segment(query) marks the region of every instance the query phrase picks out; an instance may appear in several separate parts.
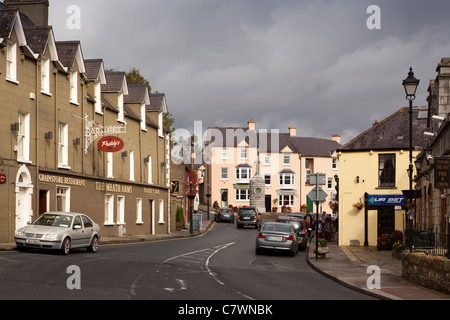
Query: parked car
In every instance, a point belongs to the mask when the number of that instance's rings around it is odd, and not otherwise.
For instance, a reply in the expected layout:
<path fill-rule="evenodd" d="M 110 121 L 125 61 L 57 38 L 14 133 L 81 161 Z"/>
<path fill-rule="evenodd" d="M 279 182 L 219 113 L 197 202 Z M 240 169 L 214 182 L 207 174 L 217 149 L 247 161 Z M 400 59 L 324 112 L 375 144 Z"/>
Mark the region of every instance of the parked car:
<path fill-rule="evenodd" d="M 292 225 L 297 235 L 299 244 L 299 249 L 303 250 L 302 251 L 306 250 L 309 241 L 311 229 L 308 229 L 303 219 L 291 216 L 278 216 L 275 221 L 277 222 L 284 223 L 288 223 Z"/>
<path fill-rule="evenodd" d="M 273 222 L 268 222 L 263 225 L 256 239 L 255 253 L 260 254 L 264 251 L 275 251 L 288 252 L 291 256 L 295 256 L 298 250 L 299 243 L 298 242 L 298 238 L 294 229 L 292 225 L 287 223 Z"/>
<path fill-rule="evenodd" d="M 253 226 L 257 229 L 261 227 L 262 223 L 262 216 L 258 209 L 253 207 L 240 207 L 236 219 L 237 228 L 241 228 L 245 226 Z"/>
<path fill-rule="evenodd" d="M 58 250 L 63 254 L 68 254 L 71 248 L 86 248 L 91 252 L 96 252 L 98 248 L 100 236 L 99 226 L 92 219 L 85 215 L 78 213 L 56 212 L 48 212 L 41 215 L 30 224 L 17 230 L 15 236 L 15 240 L 18 250 L 26 250 L 27 248 L 54 249 Z"/>
<path fill-rule="evenodd" d="M 214 215 L 214 221 L 218 222 L 222 221 L 234 223 L 235 218 L 234 215 L 234 214 L 231 208 L 220 208 Z"/>

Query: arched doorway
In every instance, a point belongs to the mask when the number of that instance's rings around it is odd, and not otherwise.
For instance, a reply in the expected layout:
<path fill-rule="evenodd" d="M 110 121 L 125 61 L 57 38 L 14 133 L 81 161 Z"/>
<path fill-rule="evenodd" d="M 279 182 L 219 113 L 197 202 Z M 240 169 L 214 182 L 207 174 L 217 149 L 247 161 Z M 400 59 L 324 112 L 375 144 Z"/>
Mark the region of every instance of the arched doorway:
<path fill-rule="evenodd" d="M 33 213 L 32 206 L 32 202 L 33 186 L 30 172 L 26 166 L 22 165 L 19 169 L 17 173 L 15 187 L 16 199 L 15 222 L 15 230 L 17 230 L 25 225 L 32 220 Z"/>

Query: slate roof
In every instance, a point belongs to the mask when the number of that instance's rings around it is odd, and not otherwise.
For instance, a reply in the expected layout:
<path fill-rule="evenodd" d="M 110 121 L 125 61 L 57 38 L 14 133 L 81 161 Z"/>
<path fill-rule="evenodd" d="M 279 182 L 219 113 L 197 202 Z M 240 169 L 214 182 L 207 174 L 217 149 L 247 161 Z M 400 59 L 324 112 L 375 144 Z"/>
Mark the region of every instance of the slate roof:
<path fill-rule="evenodd" d="M 97 80 L 99 76 L 99 75 L 103 61 L 102 59 L 86 59 L 88 60 L 84 60 L 86 75 L 89 80 Z"/>
<path fill-rule="evenodd" d="M 106 84 L 102 84 L 102 92 L 118 92 L 122 89 L 124 82 L 123 84 L 125 77 L 125 72 L 108 72 L 104 75 L 106 75 Z"/>
<path fill-rule="evenodd" d="M 163 93 L 155 93 L 149 95 L 150 101 L 150 105 L 147 105 L 146 107 L 146 111 L 149 112 L 164 112 L 165 98 L 165 94 Z"/>
<path fill-rule="evenodd" d="M 338 149 L 338 151 L 344 152 L 355 151 L 380 150 L 392 150 L 409 149 L 409 107 L 404 107 L 380 122 L 375 124 L 370 128 L 359 135 Z M 414 107 L 412 116 L 413 120 L 413 147 L 416 146 L 425 147 L 427 144 L 427 139 L 423 133 L 426 129 L 427 125 L 427 117 L 419 117 L 419 112 L 423 111 L 418 107 Z"/>
<path fill-rule="evenodd" d="M 76 54 L 79 47 L 80 49 L 80 41 L 56 41 L 57 52 L 58 54 L 59 60 L 64 66 L 68 68 L 72 68 L 74 64 L 76 58 Z"/>
<path fill-rule="evenodd" d="M 248 129 L 247 127 L 212 127 L 208 129 L 212 134 L 211 146 L 216 147 L 237 147 L 243 140 L 251 147 L 259 146 L 260 152 L 266 153 L 280 153 L 283 149 L 287 147 L 295 153 L 299 153 L 303 156 L 318 157 L 331 157 L 332 153 L 341 146 L 338 142 L 329 139 L 310 137 L 304 137 L 292 136 L 288 133 L 276 133 L 268 131 L 267 133 Z M 275 151 L 272 147 L 276 147 Z"/>
<path fill-rule="evenodd" d="M 147 85 L 143 84 L 129 84 L 128 87 L 128 95 L 125 96 L 125 103 L 145 103 L 145 97 L 148 91 L 148 89 Z"/>

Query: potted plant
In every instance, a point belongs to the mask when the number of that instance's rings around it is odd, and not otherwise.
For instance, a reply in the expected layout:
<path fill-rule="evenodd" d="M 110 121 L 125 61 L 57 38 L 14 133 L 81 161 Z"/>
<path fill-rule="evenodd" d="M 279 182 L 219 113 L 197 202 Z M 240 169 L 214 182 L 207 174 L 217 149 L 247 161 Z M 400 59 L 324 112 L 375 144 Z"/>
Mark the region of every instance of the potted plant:
<path fill-rule="evenodd" d="M 289 206 L 283 205 L 282 208 L 282 212 L 285 213 L 291 213 L 292 211 L 291 207 Z"/>
<path fill-rule="evenodd" d="M 327 244 L 327 240 L 323 238 L 318 238 L 318 244 L 317 253 L 320 255 L 324 255 L 328 253 L 329 251 Z"/>
<path fill-rule="evenodd" d="M 278 209 L 277 204 L 279 200 L 277 199 L 279 198 L 274 198 L 276 199 L 272 200 L 273 203 L 272 212 L 276 213 Z"/>
<path fill-rule="evenodd" d="M 305 204 L 304 203 L 301 207 L 301 212 L 307 212 L 307 210 L 308 206 Z"/>
<path fill-rule="evenodd" d="M 358 210 L 361 210 L 364 206 L 364 205 L 361 201 L 361 200 L 357 202 L 352 204 L 352 206 Z"/>
<path fill-rule="evenodd" d="M 392 246 L 392 250 L 393 250 L 392 254 L 394 258 L 401 259 L 402 257 L 402 251 L 405 249 L 402 241 L 401 240 L 397 240 Z"/>

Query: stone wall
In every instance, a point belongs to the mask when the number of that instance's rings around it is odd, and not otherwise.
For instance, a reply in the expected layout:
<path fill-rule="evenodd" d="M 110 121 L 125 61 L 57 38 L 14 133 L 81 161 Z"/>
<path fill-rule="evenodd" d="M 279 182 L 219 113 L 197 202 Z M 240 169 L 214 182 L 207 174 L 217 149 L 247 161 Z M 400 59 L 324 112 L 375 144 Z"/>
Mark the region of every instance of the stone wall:
<path fill-rule="evenodd" d="M 427 255 L 424 253 L 411 253 L 408 251 L 403 251 L 402 266 L 402 274 L 405 279 L 425 287 L 443 292 L 449 294 L 450 294 L 450 261 L 447 257 Z"/>

